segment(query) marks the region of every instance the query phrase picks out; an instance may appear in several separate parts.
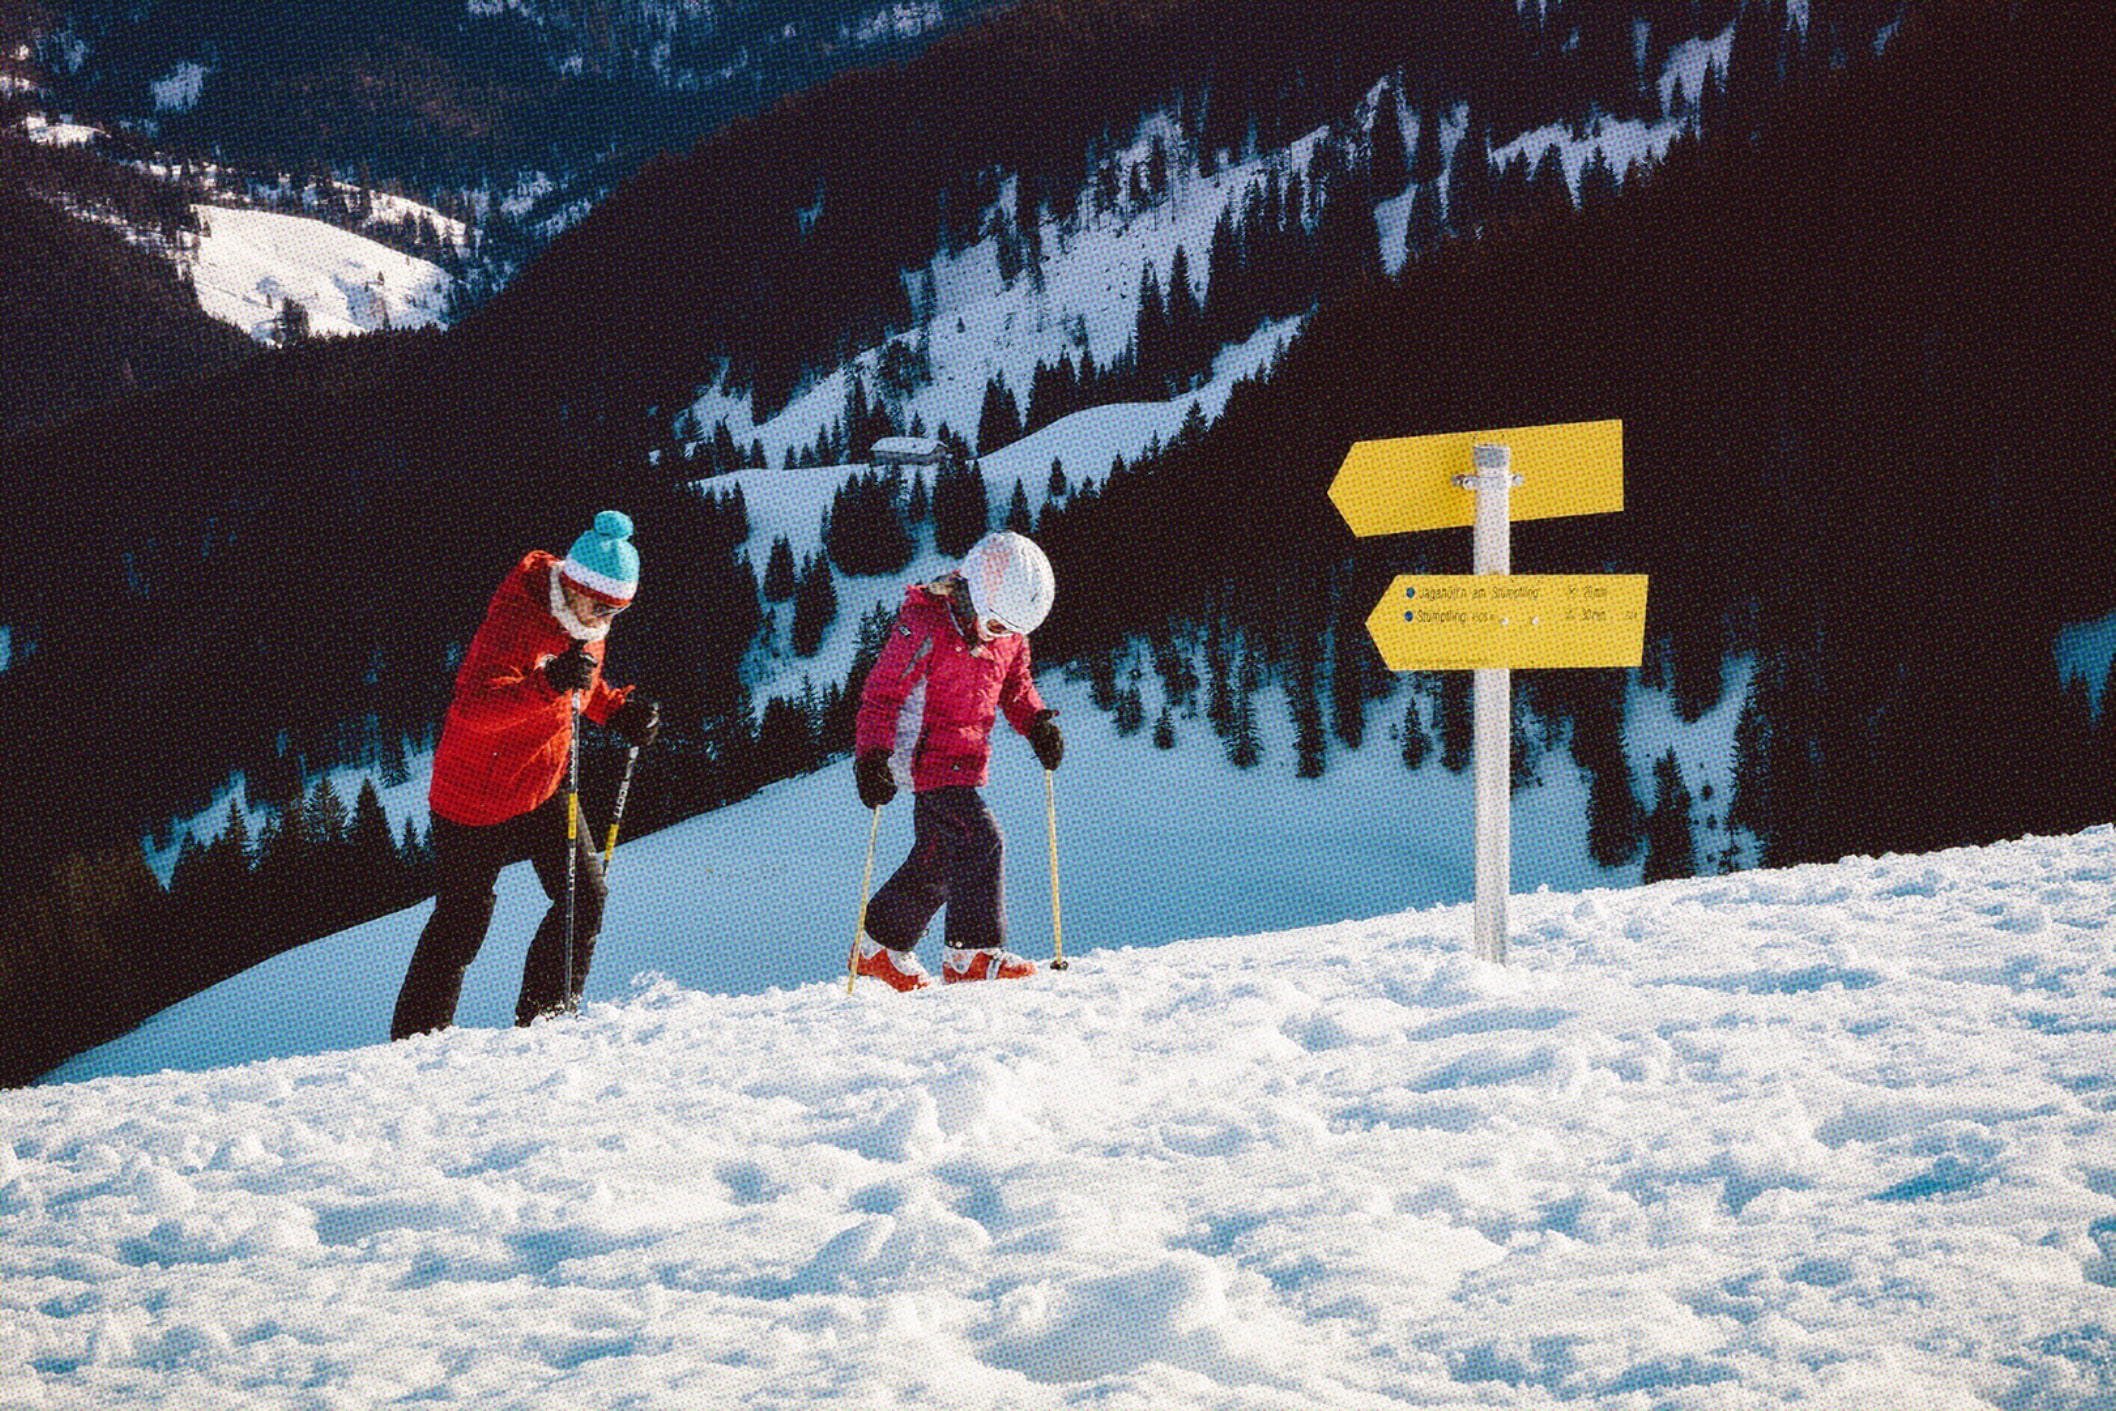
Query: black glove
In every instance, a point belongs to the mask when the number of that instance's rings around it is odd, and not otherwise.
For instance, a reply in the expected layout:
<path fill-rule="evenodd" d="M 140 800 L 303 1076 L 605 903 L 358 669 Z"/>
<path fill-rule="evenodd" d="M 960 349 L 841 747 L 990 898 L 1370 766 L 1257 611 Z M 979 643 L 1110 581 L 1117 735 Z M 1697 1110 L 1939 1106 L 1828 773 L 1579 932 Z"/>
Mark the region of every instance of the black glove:
<path fill-rule="evenodd" d="M 1064 752 L 1063 734 L 1055 722 L 1056 710 L 1046 708 L 1034 718 L 1027 733 L 1027 738 L 1037 758 L 1046 770 L 1055 770 L 1062 760 Z"/>
<path fill-rule="evenodd" d="M 587 653 L 583 644 L 577 643 L 564 653 L 553 656 L 544 663 L 542 670 L 552 690 L 561 695 L 589 688 L 593 681 L 597 663 L 593 657 Z"/>
<path fill-rule="evenodd" d="M 608 726 L 624 736 L 632 747 L 644 748 L 653 744 L 662 726 L 658 703 L 635 692 L 609 717 Z"/>
<path fill-rule="evenodd" d="M 861 803 L 868 808 L 877 808 L 890 802 L 899 790 L 891 771 L 889 751 L 873 749 L 857 757 L 855 764 L 856 786 Z"/>

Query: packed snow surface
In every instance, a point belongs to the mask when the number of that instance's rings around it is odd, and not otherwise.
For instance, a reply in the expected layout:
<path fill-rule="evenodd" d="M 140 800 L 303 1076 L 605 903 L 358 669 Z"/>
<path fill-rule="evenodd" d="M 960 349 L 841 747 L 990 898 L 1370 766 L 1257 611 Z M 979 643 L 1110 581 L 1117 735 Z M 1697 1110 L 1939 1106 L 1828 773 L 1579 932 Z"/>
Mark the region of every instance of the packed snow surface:
<path fill-rule="evenodd" d="M 2116 828 L 2067 837 L 1608 890 L 1517 895 L 1510 965 L 1469 959 L 1467 907 L 1451 904 L 1292 931 L 1130 946 L 1121 927 L 1083 941 L 1067 973 L 904 995 L 838 978 L 731 997 L 644 978 L 627 995 L 527 1030 L 483 1028 L 216 1070 L 101 1079 L 0 1094 L 0 1405 L 11 1407 L 1362 1407 L 1449 1406 L 2091 1408 L 2116 1400 L 2116 1073 Z M 785 944 L 765 920 L 723 946 Z M 370 985 L 390 988 L 402 955 L 376 955 Z"/>

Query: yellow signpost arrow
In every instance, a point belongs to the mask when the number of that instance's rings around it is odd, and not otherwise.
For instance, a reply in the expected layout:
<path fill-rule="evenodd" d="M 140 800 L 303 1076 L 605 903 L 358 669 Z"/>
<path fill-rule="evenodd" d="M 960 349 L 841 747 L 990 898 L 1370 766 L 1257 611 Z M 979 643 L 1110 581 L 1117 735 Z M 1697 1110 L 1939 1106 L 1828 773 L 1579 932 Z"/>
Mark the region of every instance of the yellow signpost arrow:
<path fill-rule="evenodd" d="M 1386 665 L 1393 671 L 1565 667 L 1636 667 L 1642 662 L 1646 575 L 1404 575 L 1394 580 L 1366 623 Z"/>
<path fill-rule="evenodd" d="M 1622 507 L 1622 421 L 1604 421 L 1354 442 L 1327 492 L 1354 534 L 1361 537 L 1474 524 L 1476 496 L 1473 488 L 1456 483 L 1473 471 L 1473 448 L 1481 444 L 1509 447 L 1512 471 L 1523 479 L 1510 497 L 1510 520 L 1621 511 Z"/>

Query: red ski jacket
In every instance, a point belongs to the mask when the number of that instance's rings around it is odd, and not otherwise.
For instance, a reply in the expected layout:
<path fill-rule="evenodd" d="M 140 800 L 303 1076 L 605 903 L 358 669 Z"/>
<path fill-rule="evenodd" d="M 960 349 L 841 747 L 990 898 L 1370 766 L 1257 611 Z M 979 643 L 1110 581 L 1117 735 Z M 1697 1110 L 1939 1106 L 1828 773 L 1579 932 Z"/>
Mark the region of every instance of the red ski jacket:
<path fill-rule="evenodd" d="M 531 811 L 551 797 L 564 778 L 572 728 L 569 698 L 551 688 L 540 667 L 575 644 L 550 611 L 550 585 L 555 556 L 539 550 L 530 552 L 501 583 L 459 669 L 434 764 L 428 802 L 433 813 L 465 826 L 490 826 Z M 631 691 L 611 688 L 600 675 L 605 642 L 584 644 L 599 666 L 584 699 L 584 713 L 603 724 Z"/>
<path fill-rule="evenodd" d="M 989 643 L 967 639 L 948 603 L 955 577 L 909 587 L 890 639 L 866 679 L 857 721 L 856 750 L 863 754 L 874 748 L 892 751 L 899 780 L 907 775 L 904 744 L 908 744 L 908 779 L 915 791 L 958 785 L 980 786 L 987 783 L 991 733 L 999 712 L 1023 735 L 1045 707 L 1031 675 L 1028 638 L 1014 634 Z"/>

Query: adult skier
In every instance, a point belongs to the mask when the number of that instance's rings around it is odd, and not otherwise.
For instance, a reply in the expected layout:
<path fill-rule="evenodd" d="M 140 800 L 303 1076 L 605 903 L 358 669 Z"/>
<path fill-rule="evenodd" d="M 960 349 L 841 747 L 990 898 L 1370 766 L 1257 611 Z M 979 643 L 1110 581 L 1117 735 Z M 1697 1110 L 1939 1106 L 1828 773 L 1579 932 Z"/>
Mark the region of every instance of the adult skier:
<path fill-rule="evenodd" d="M 959 569 L 930 583 L 910 585 L 890 638 L 867 678 L 857 719 L 855 780 L 861 804 L 873 809 L 891 801 L 902 783 L 915 789 L 913 849 L 869 903 L 856 970 L 906 992 L 931 983 L 914 949 L 935 913 L 945 904 L 943 982 L 1026 977 L 1036 966 L 1005 948 L 1003 839 L 978 790 L 987 782 L 991 732 L 1002 711 L 1048 770 L 1063 759 L 1063 736 L 1031 677 L 1028 634 L 1042 624 L 1054 600 L 1055 580 L 1048 558 L 1034 542 L 1015 531 L 989 534 L 972 547 Z"/>
<path fill-rule="evenodd" d="M 428 793 L 437 876 L 436 906 L 417 943 L 392 1016 L 393 1040 L 444 1028 L 453 1020 L 464 972 L 482 945 L 496 904 L 494 885 L 501 868 L 527 857 L 552 904 L 529 945 L 516 1011 L 518 1025 L 575 1006 L 589 969 L 607 890 L 588 828 L 569 824 L 567 796 L 560 786 L 566 775 L 576 709 L 642 747 L 652 743 L 660 728 L 658 705 L 632 688 L 614 689 L 600 675 L 612 623 L 635 597 L 640 572 L 631 519 L 618 511 L 603 511 L 562 560 L 541 549 L 529 552 L 499 586 L 458 671 Z M 566 973 L 569 845 L 573 851 L 571 975 Z"/>

